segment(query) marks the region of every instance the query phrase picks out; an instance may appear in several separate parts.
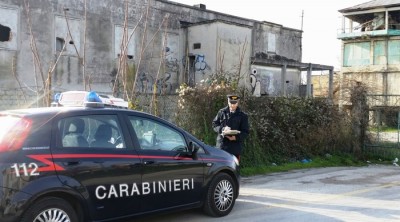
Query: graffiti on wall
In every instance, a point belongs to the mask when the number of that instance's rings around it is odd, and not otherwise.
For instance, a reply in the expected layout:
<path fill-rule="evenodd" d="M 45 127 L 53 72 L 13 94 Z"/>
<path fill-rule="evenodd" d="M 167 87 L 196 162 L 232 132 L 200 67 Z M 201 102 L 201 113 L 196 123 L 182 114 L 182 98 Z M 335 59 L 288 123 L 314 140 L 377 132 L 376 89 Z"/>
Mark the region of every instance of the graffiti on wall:
<path fill-rule="evenodd" d="M 151 93 L 155 92 L 159 94 L 163 93 L 164 94 L 171 94 L 174 90 L 173 81 L 177 86 L 179 71 L 179 65 L 177 57 L 177 53 L 173 50 L 175 46 L 165 46 L 164 62 L 165 72 L 157 77 L 156 73 L 152 75 L 145 73 L 141 73 L 139 80 L 141 85 L 141 91 L 145 93 Z M 145 86 L 146 83 L 146 88 Z"/>
<path fill-rule="evenodd" d="M 159 94 L 164 93 L 171 93 L 172 91 L 172 84 L 168 81 L 171 77 L 171 73 L 166 73 L 161 77 L 157 79 L 156 80 L 153 76 L 147 73 L 143 72 L 139 74 L 138 79 L 138 87 L 137 91 L 143 93 L 148 93 L 155 92 Z"/>
<path fill-rule="evenodd" d="M 274 77 L 274 73 L 264 70 L 262 71 L 264 72 L 259 72 L 255 69 L 253 69 L 251 74 L 250 75 L 250 83 L 252 88 L 252 92 L 254 96 L 269 95 L 275 95 L 279 92 L 278 91 L 274 85 L 278 82 L 277 81 Z"/>
<path fill-rule="evenodd" d="M 211 69 L 210 68 L 207 63 L 205 59 L 205 55 L 199 54 L 198 53 L 195 57 L 195 71 L 199 72 L 199 71 L 203 73 L 204 75 L 204 72 L 203 71 L 207 69 Z"/>
<path fill-rule="evenodd" d="M 250 75 L 250 83 L 253 95 L 256 96 L 266 95 L 273 96 L 278 96 L 284 94 L 288 96 L 299 95 L 300 73 L 297 69 L 287 69 L 284 82 L 282 79 L 282 71 L 280 68 L 272 67 L 262 67 L 258 66 L 257 68 L 253 68 Z"/>
<path fill-rule="evenodd" d="M 196 54 L 193 56 L 191 56 L 190 63 L 190 70 L 188 74 L 188 81 L 189 85 L 194 86 L 196 82 L 200 82 L 203 79 L 205 79 L 205 74 L 212 69 L 211 68 L 207 63 L 206 58 L 206 56 L 202 54 Z M 185 61 L 185 59 L 182 59 L 182 61 Z M 184 66 L 186 65 L 183 62 Z"/>
<path fill-rule="evenodd" d="M 277 83 L 272 72 L 268 72 L 264 74 L 262 74 L 260 75 L 261 89 L 261 93 L 264 93 L 268 95 L 275 95 L 277 94 L 277 90 L 275 86 L 275 83 Z"/>
<path fill-rule="evenodd" d="M 260 88 L 261 86 L 260 80 L 257 79 L 256 74 L 257 73 L 253 73 L 251 74 L 250 75 L 250 83 L 252 91 L 252 95 L 257 97 L 261 96 Z"/>
<path fill-rule="evenodd" d="M 166 40 L 163 56 L 161 58 L 163 62 L 160 70 L 155 70 L 158 66 L 155 68 L 155 64 L 159 64 L 159 60 L 152 58 L 142 60 L 141 67 L 139 67 L 138 75 L 136 80 L 136 84 L 135 91 L 141 93 L 148 93 L 169 94 L 174 93 L 179 84 L 179 77 L 180 73 L 179 54 L 178 52 L 179 48 L 179 35 L 172 34 L 168 34 L 167 38 L 161 38 Z M 138 64 L 138 61 L 134 61 L 134 63 Z"/>

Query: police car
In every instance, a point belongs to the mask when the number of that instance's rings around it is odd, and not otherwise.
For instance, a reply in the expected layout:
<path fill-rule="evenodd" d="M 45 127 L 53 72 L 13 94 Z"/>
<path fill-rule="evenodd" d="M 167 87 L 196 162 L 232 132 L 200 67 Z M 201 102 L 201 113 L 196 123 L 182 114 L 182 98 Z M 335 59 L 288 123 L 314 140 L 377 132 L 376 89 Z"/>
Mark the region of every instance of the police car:
<path fill-rule="evenodd" d="M 146 214 L 180 209 L 201 208 L 209 215 L 217 217 L 228 215 L 233 207 L 239 192 L 239 164 L 235 157 L 223 151 L 207 145 L 200 141 L 190 134 L 163 119 L 144 113 L 126 109 L 104 107 L 104 101 L 94 92 L 83 92 L 86 102 L 81 106 L 69 105 L 66 98 L 68 94 L 58 95 L 53 107 L 0 111 L 0 221 L 5 222 L 59 222 L 108 221 Z"/>

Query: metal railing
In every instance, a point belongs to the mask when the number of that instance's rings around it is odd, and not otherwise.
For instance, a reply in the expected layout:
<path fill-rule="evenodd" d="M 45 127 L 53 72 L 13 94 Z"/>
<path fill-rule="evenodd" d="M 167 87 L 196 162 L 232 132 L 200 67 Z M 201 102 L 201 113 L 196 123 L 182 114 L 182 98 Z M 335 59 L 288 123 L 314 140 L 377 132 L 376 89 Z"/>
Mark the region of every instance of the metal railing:
<path fill-rule="evenodd" d="M 367 101 L 369 108 L 369 124 L 367 132 L 367 138 L 364 144 L 364 149 L 368 151 L 376 154 L 383 157 L 387 157 L 400 156 L 400 95 L 367 95 Z"/>
<path fill-rule="evenodd" d="M 371 94 L 367 95 L 367 103 L 369 107 L 373 109 L 375 107 L 400 107 L 400 95 L 385 95 L 379 94 L 381 95 L 375 94 Z"/>

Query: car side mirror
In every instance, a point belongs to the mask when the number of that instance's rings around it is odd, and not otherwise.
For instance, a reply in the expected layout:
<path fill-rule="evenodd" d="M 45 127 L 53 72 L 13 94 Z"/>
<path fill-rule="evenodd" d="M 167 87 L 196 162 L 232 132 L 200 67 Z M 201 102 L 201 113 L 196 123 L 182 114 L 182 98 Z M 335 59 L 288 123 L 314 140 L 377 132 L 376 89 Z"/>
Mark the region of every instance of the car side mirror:
<path fill-rule="evenodd" d="M 199 149 L 198 145 L 197 147 L 192 141 L 190 142 L 189 143 L 188 150 L 190 155 L 194 158 L 195 157 L 197 157 L 197 153 Z"/>

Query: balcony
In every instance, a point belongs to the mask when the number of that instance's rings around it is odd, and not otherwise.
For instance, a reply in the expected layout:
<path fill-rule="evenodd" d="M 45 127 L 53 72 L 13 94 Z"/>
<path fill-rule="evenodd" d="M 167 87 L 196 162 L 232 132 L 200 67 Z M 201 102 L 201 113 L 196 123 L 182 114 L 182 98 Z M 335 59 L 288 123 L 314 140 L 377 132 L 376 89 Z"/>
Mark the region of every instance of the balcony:
<path fill-rule="evenodd" d="M 384 30 L 368 31 L 358 32 L 342 33 L 338 33 L 337 38 L 343 40 L 353 39 L 370 37 L 389 36 L 400 36 L 400 30 L 394 29 L 387 29 L 389 30 Z"/>
<path fill-rule="evenodd" d="M 355 39 L 388 36 L 386 37 L 395 36 L 400 36 L 400 12 L 398 8 L 395 10 L 375 11 L 360 11 L 348 13 L 343 14 L 342 24 L 342 28 L 337 35 L 337 38 L 342 40 Z"/>

